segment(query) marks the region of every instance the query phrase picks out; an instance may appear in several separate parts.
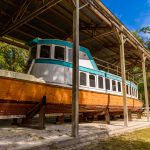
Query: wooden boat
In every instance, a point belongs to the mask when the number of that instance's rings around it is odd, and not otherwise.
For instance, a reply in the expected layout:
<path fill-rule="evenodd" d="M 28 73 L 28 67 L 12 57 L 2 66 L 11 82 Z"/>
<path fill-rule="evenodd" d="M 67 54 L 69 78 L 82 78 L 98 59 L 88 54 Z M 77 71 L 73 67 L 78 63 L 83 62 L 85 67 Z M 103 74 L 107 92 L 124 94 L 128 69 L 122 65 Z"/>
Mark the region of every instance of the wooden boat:
<path fill-rule="evenodd" d="M 46 96 L 47 102 L 46 109 L 46 113 L 71 113 L 72 93 L 71 94 L 72 84 L 72 43 L 66 41 L 51 39 L 37 39 L 39 38 L 33 40 L 30 44 L 32 45 L 31 54 L 32 62 L 28 72 L 28 74 L 18 73 L 4 70 L 0 70 L 0 116 L 9 115 L 24 115 L 28 113 L 38 102 L 40 102 L 43 96 Z M 79 61 L 80 79 L 79 106 L 80 113 L 96 113 L 103 114 L 109 107 L 109 112 L 112 114 L 119 114 L 123 113 L 123 102 L 121 81 L 121 77 L 115 75 L 101 70 L 99 70 L 88 49 L 80 46 L 80 57 Z M 128 103 L 128 108 L 132 111 L 139 111 L 143 105 L 142 101 L 138 100 L 138 86 L 131 82 L 126 80 Z"/>

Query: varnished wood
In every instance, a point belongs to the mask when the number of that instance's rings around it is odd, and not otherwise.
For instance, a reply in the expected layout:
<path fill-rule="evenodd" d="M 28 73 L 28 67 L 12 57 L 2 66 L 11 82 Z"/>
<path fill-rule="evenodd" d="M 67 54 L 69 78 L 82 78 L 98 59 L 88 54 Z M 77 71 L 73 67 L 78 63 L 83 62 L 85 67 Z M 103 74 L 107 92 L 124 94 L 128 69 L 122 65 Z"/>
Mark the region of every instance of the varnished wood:
<path fill-rule="evenodd" d="M 0 77 L 0 83 L 4 86 L 0 86 L 0 115 L 24 115 L 35 105 L 39 102 L 40 102 L 42 97 L 45 95 L 47 99 L 46 113 L 71 113 L 72 97 L 72 92 L 71 87 L 63 87 L 61 86 L 42 83 L 33 82 L 29 81 L 12 79 L 13 78 L 5 78 Z M 116 112 L 123 112 L 123 97 L 118 95 L 110 94 L 99 92 L 95 92 L 84 90 L 80 90 L 79 95 L 79 107 L 80 105 L 79 111 L 82 113 L 86 112 L 89 113 L 100 112 L 104 112 L 108 107 L 110 113 Z M 135 99 L 133 98 L 128 98 L 128 108 L 133 111 L 139 111 L 139 109 L 143 106 L 143 102 Z"/>

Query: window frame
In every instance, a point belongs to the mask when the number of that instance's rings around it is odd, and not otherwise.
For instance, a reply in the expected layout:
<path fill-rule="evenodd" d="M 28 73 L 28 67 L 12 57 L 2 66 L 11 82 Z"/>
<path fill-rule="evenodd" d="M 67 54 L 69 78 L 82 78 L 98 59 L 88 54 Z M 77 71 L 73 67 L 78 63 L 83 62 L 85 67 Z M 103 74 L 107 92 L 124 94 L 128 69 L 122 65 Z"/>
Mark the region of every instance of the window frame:
<path fill-rule="evenodd" d="M 89 87 L 95 89 L 97 88 L 97 79 L 95 74 L 93 74 L 89 73 L 88 77 L 89 79 L 88 84 L 89 82 Z M 90 77 L 91 75 L 95 77 L 95 87 L 90 86 Z"/>
<path fill-rule="evenodd" d="M 41 44 L 40 47 L 39 58 L 46 59 L 51 59 L 52 53 L 52 45 Z M 46 57 L 41 57 L 41 47 L 44 46 L 49 46 L 49 57 L 45 58 Z"/>
<path fill-rule="evenodd" d="M 66 46 L 65 46 L 55 45 L 54 43 L 53 54 L 53 59 L 61 61 L 67 61 L 67 57 L 66 54 L 67 56 L 67 51 Z M 55 47 L 57 47 L 55 46 L 64 48 L 64 60 L 59 59 L 55 58 L 55 49 L 56 51 Z"/>
<path fill-rule="evenodd" d="M 108 91 L 113 91 L 111 90 L 112 88 L 112 80 L 106 77 L 105 78 L 105 90 Z M 109 81 L 109 83 L 110 89 L 107 89 L 106 83 L 106 79 L 110 80 Z"/>
<path fill-rule="evenodd" d="M 118 87 L 116 80 L 112 80 L 112 92 L 118 92 L 118 90 L 117 85 Z M 116 90 L 113 90 L 113 81 L 114 81 L 116 86 Z"/>
<path fill-rule="evenodd" d="M 103 76 L 97 75 L 97 89 L 99 89 L 104 90 L 105 88 L 105 78 Z M 99 77 L 101 77 L 103 81 L 103 88 L 100 88 L 99 85 Z"/>
<path fill-rule="evenodd" d="M 118 93 L 122 93 L 122 82 L 121 81 L 117 81 L 117 91 Z M 120 90 L 119 92 L 119 88 L 118 83 L 120 83 Z"/>
<path fill-rule="evenodd" d="M 88 79 L 87 76 L 88 78 L 88 73 L 81 71 L 79 71 L 79 86 L 83 87 L 87 87 L 88 85 Z M 85 77 L 86 81 L 86 85 L 81 85 L 80 82 L 80 74 L 83 73 L 86 75 L 86 79 Z"/>
<path fill-rule="evenodd" d="M 73 52 L 73 48 L 67 47 L 66 45 L 66 61 L 70 63 L 73 63 Z M 72 62 L 70 61 L 69 60 L 69 51 L 71 51 L 72 53 Z"/>

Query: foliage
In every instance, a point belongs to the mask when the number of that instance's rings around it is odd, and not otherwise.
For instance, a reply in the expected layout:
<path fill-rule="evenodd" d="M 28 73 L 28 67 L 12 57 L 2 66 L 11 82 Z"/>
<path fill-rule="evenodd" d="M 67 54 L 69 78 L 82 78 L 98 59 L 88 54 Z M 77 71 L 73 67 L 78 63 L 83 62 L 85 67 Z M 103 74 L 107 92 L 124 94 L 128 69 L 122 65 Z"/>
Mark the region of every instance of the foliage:
<path fill-rule="evenodd" d="M 143 45 L 144 41 L 142 37 L 141 37 L 137 31 L 133 31 L 132 34 L 135 36 L 133 37 L 137 37 L 135 38 L 139 40 L 139 43 L 140 41 Z"/>
<path fill-rule="evenodd" d="M 148 33 L 150 33 L 150 27 L 143 27 L 143 28 L 139 30 L 139 32 Z"/>
<path fill-rule="evenodd" d="M 150 40 L 149 38 L 145 38 L 147 37 L 143 35 L 148 34 L 150 34 L 150 27 L 145 27 L 143 28 L 138 31 L 136 31 L 132 32 L 132 33 L 150 52 Z M 130 72 L 131 73 L 135 75 L 135 79 L 138 84 L 139 82 L 139 93 L 141 93 L 144 100 L 144 85 L 143 80 L 142 69 L 138 67 L 135 67 L 131 69 Z M 150 98 L 150 72 L 148 69 L 147 76 L 147 80 L 148 86 L 149 96 Z"/>
<path fill-rule="evenodd" d="M 19 72 L 24 72 L 26 68 L 28 57 L 28 53 L 30 53 L 26 50 L 21 48 L 18 48 L 14 46 L 1 42 L 0 43 L 0 68 L 2 69 L 14 71 Z"/>

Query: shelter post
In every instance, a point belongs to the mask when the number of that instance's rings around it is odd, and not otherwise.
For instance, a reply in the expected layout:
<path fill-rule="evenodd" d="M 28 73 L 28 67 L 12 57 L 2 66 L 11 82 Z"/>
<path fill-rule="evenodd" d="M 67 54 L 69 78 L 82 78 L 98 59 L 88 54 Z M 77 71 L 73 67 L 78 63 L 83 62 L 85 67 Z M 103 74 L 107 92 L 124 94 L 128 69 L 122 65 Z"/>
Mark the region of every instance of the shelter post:
<path fill-rule="evenodd" d="M 73 76 L 72 83 L 72 136 L 76 138 L 78 137 L 79 133 L 79 0 L 75 0 L 75 7 L 73 11 L 73 69 L 72 73 L 73 71 L 72 78 Z"/>
<path fill-rule="evenodd" d="M 144 53 L 143 52 L 142 59 L 142 68 L 143 74 L 144 88 L 145 100 L 145 104 L 147 115 L 147 120 L 149 123 L 149 106 L 148 93 L 147 83 L 146 70 L 146 57 Z"/>
<path fill-rule="evenodd" d="M 124 38 L 122 32 L 120 35 L 120 55 L 121 69 L 122 83 L 122 87 L 123 99 L 123 103 L 124 117 L 124 125 L 127 126 L 128 126 L 128 109 L 127 98 L 126 83 L 126 77 L 125 64 L 125 60 L 124 45 L 125 43 Z"/>

